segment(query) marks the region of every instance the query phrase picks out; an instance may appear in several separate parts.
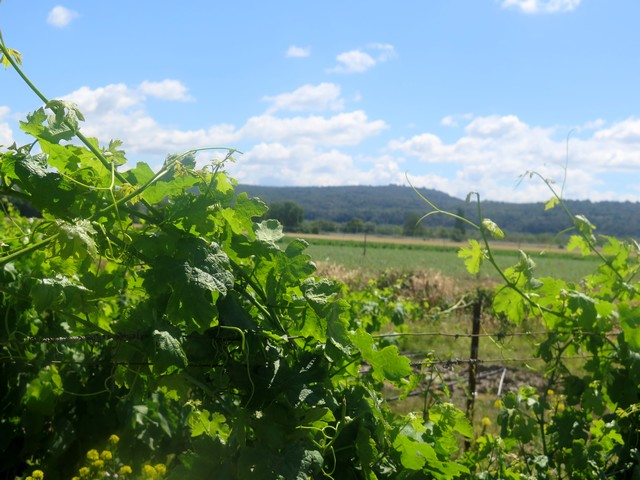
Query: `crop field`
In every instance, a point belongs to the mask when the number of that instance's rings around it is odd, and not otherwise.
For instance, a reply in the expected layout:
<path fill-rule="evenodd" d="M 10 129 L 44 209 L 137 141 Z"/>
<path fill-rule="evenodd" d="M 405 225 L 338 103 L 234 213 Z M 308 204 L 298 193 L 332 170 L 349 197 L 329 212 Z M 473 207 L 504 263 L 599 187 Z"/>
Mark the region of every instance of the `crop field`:
<path fill-rule="evenodd" d="M 488 265 L 482 268 L 478 276 L 468 274 L 462 259 L 458 258 L 458 250 L 466 244 L 446 241 L 427 241 L 418 239 L 374 237 L 367 240 L 366 245 L 362 236 L 337 236 L 305 235 L 300 237 L 308 241 L 310 245 L 307 251 L 316 262 L 340 265 L 349 270 L 357 270 L 370 275 L 375 275 L 386 270 L 415 271 L 419 270 L 434 271 L 456 279 L 465 284 L 476 284 L 483 281 L 498 280 L 498 274 Z M 502 268 L 515 264 L 519 259 L 519 249 L 525 251 L 536 264 L 535 275 L 539 277 L 553 276 L 569 281 L 576 281 L 593 272 L 598 264 L 596 256 L 584 257 L 577 253 L 565 251 L 555 246 L 498 243 L 494 248 L 493 253 Z"/>

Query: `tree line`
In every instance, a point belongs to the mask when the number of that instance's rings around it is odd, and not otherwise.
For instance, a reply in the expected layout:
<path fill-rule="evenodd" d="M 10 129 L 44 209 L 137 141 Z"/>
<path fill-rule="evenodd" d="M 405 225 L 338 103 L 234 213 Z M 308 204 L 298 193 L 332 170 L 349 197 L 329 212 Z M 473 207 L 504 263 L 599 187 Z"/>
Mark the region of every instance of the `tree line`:
<path fill-rule="evenodd" d="M 464 233 L 455 219 L 447 216 L 432 216 L 425 223 L 416 223 L 424 214 L 424 204 L 412 188 L 399 185 L 375 186 L 301 187 L 272 187 L 248 185 L 240 185 L 237 190 L 263 199 L 271 208 L 267 216 L 280 220 L 288 231 L 314 230 L 327 232 L 336 231 L 355 233 L 367 231 L 415 236 L 459 236 Z M 482 214 L 499 224 L 506 226 L 508 235 L 524 237 L 552 237 L 566 227 L 566 220 L 559 209 L 545 210 L 543 203 L 514 203 L 490 201 L 482 201 Z M 618 202 L 610 201 L 596 202 L 567 200 L 567 206 L 597 225 L 600 234 L 627 238 L 640 235 L 640 204 L 636 202 Z M 478 214 L 476 205 L 435 190 L 417 189 L 440 208 L 473 220 L 477 219 Z"/>

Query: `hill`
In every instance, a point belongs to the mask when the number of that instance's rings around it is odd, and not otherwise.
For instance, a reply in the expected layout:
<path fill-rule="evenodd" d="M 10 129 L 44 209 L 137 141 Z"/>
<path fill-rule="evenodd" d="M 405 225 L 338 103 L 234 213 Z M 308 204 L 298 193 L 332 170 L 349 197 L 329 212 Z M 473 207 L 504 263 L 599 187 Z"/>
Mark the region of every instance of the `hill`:
<path fill-rule="evenodd" d="M 402 225 L 410 215 L 423 215 L 431 209 L 410 187 L 397 185 L 377 186 L 283 187 L 239 185 L 237 191 L 246 191 L 249 195 L 259 197 L 267 203 L 292 201 L 303 208 L 305 220 L 326 220 L 343 224 L 354 218 L 380 225 Z M 545 211 L 543 203 L 515 203 L 483 201 L 481 205 L 483 216 L 490 218 L 506 231 L 513 233 L 534 234 L 555 234 L 570 226 L 564 212 L 558 207 Z M 640 237 L 640 202 L 616 202 L 566 201 L 572 213 L 583 215 L 597 226 L 597 233 L 621 237 Z M 430 189 L 419 189 L 420 193 L 440 208 L 454 213 L 460 211 L 472 221 L 478 220 L 477 205 L 439 191 Z M 427 226 L 453 226 L 453 219 L 440 215 L 433 215 L 427 221 Z"/>

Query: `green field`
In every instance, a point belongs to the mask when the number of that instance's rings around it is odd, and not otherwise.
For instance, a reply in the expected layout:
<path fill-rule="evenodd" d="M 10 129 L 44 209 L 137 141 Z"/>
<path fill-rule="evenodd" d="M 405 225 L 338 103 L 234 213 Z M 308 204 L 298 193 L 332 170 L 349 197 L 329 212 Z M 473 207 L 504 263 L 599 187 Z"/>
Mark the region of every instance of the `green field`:
<path fill-rule="evenodd" d="M 396 240 L 385 243 L 379 239 L 367 242 L 365 253 L 363 239 L 346 240 L 316 237 L 306 237 L 310 245 L 307 251 L 316 262 L 337 264 L 351 270 L 359 270 L 372 275 L 391 269 L 406 271 L 425 270 L 439 272 L 446 276 L 455 278 L 462 281 L 487 280 L 498 280 L 498 274 L 487 262 L 482 268 L 479 276 L 472 276 L 466 270 L 463 260 L 458 257 L 458 249 L 465 244 L 442 243 L 441 245 L 431 244 L 404 243 Z M 541 277 L 552 276 L 562 278 L 569 281 L 576 281 L 593 272 L 599 263 L 595 257 L 583 257 L 575 253 L 555 249 L 545 251 L 541 246 L 539 250 L 530 247 L 527 252 L 536 264 L 536 276 Z M 494 256 L 502 268 L 507 267 L 516 263 L 520 255 L 517 246 L 506 248 L 502 244 L 494 250 Z"/>

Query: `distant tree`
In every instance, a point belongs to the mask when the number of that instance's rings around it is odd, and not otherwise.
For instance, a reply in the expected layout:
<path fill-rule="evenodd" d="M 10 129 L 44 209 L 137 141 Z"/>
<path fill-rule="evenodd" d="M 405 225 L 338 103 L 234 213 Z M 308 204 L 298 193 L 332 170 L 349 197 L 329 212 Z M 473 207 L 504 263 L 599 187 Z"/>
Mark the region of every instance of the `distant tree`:
<path fill-rule="evenodd" d="M 347 233 L 361 233 L 365 231 L 365 224 L 363 220 L 359 218 L 354 217 L 345 224 L 344 231 Z"/>
<path fill-rule="evenodd" d="M 285 230 L 295 231 L 301 226 L 304 216 L 304 211 L 299 205 L 292 201 L 285 201 L 283 202 L 274 202 L 269 205 L 269 210 L 266 215 L 266 218 L 277 219 L 283 226 Z"/>
<path fill-rule="evenodd" d="M 314 222 L 317 228 L 320 232 L 334 232 L 338 229 L 335 223 L 331 221 L 327 220 L 318 220 Z"/>
<path fill-rule="evenodd" d="M 409 212 L 406 217 L 403 226 L 403 235 L 408 236 L 422 236 L 425 232 L 425 228 L 422 223 L 418 223 L 422 215 L 417 212 Z"/>

